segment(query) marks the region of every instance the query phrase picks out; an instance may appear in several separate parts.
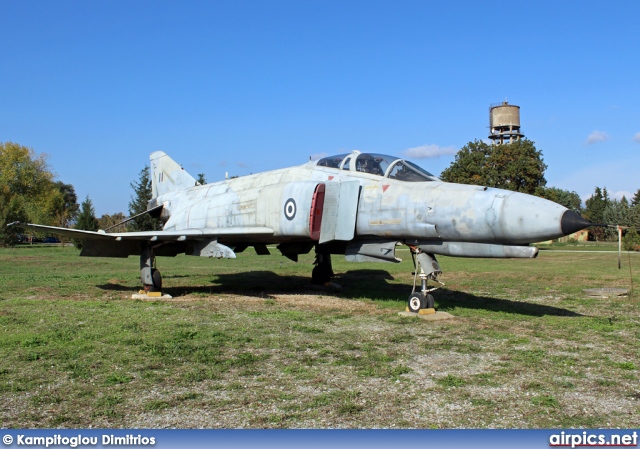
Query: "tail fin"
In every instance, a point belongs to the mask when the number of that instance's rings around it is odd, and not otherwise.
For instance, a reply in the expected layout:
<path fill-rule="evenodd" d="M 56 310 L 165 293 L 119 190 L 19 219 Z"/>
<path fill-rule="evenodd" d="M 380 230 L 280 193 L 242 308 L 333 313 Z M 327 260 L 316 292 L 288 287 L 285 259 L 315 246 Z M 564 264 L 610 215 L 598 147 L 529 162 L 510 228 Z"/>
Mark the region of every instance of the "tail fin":
<path fill-rule="evenodd" d="M 196 180 L 190 175 L 178 164 L 162 151 L 156 151 L 150 155 L 152 186 L 152 194 L 153 198 L 173 191 L 187 189 L 199 185 Z"/>

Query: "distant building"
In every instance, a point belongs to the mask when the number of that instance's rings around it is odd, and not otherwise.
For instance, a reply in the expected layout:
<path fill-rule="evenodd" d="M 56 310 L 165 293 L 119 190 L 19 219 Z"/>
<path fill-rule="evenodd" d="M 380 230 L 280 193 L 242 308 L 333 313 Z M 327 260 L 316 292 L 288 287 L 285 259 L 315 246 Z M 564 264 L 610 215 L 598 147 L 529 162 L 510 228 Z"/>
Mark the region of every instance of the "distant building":
<path fill-rule="evenodd" d="M 562 243 L 566 243 L 574 241 L 577 242 L 584 242 L 588 241 L 589 233 L 590 232 L 586 229 L 577 232 L 560 238 L 556 240 L 550 240 L 536 243 L 541 244 L 549 245 L 556 241 Z"/>

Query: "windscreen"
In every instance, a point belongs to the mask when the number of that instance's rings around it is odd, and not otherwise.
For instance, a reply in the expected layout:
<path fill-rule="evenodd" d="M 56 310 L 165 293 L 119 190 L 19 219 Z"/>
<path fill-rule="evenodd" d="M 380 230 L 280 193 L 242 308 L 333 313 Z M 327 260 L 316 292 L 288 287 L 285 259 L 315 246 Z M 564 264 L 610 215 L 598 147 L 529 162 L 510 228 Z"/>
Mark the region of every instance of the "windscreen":
<path fill-rule="evenodd" d="M 391 179 L 412 182 L 436 181 L 438 178 L 414 163 L 391 156 L 380 154 L 355 152 L 350 154 L 344 154 L 322 158 L 317 162 L 317 166 L 336 168 L 348 171 L 352 169 L 352 164 L 355 171 L 381 176 L 386 176 Z"/>
<path fill-rule="evenodd" d="M 389 174 L 389 178 L 410 182 L 421 182 L 438 180 L 435 176 L 418 166 L 408 161 L 398 160 L 393 166 Z"/>
<path fill-rule="evenodd" d="M 341 155 L 331 156 L 320 159 L 317 163 L 317 166 L 322 166 L 334 168 L 339 168 L 341 163 L 343 160 L 347 155 L 348 154 L 343 154 Z"/>

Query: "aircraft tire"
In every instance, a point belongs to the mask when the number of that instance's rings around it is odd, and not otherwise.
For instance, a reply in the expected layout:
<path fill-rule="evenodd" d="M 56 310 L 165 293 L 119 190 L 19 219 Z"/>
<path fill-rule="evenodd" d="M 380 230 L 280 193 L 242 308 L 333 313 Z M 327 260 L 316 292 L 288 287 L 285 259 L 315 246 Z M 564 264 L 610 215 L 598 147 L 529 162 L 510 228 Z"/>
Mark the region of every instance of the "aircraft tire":
<path fill-rule="evenodd" d="M 408 302 L 409 311 L 413 313 L 417 313 L 421 309 L 426 309 L 426 300 L 424 295 L 420 292 L 415 292 L 410 295 Z"/>
<path fill-rule="evenodd" d="M 321 285 L 325 284 L 330 281 L 331 277 L 331 269 L 325 265 L 319 264 L 313 268 L 312 273 L 312 283 L 317 285 Z"/>
<path fill-rule="evenodd" d="M 435 299 L 433 295 L 428 293 L 425 299 L 425 305 L 427 309 L 431 308 L 435 308 Z"/>
<path fill-rule="evenodd" d="M 162 277 L 160 271 L 156 269 L 152 269 L 152 276 L 153 284 L 150 289 L 150 291 L 155 292 L 161 292 L 162 288 Z"/>

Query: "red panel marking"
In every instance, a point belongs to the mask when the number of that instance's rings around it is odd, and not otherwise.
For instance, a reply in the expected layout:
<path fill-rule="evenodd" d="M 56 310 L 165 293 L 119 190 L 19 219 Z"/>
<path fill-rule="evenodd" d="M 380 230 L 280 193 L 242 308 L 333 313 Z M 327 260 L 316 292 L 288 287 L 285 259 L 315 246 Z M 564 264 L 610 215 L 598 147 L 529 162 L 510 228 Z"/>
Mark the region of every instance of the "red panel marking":
<path fill-rule="evenodd" d="M 334 176 L 330 176 L 329 175 L 328 180 L 330 180 L 330 181 L 334 179 Z"/>
<path fill-rule="evenodd" d="M 385 191 L 386 193 L 386 190 L 391 186 L 389 185 L 382 185 L 383 194 Z"/>
<path fill-rule="evenodd" d="M 311 206 L 309 224 L 310 239 L 315 240 L 319 240 L 322 221 L 322 216 L 325 193 L 325 184 L 318 184 L 314 192 Z"/>

